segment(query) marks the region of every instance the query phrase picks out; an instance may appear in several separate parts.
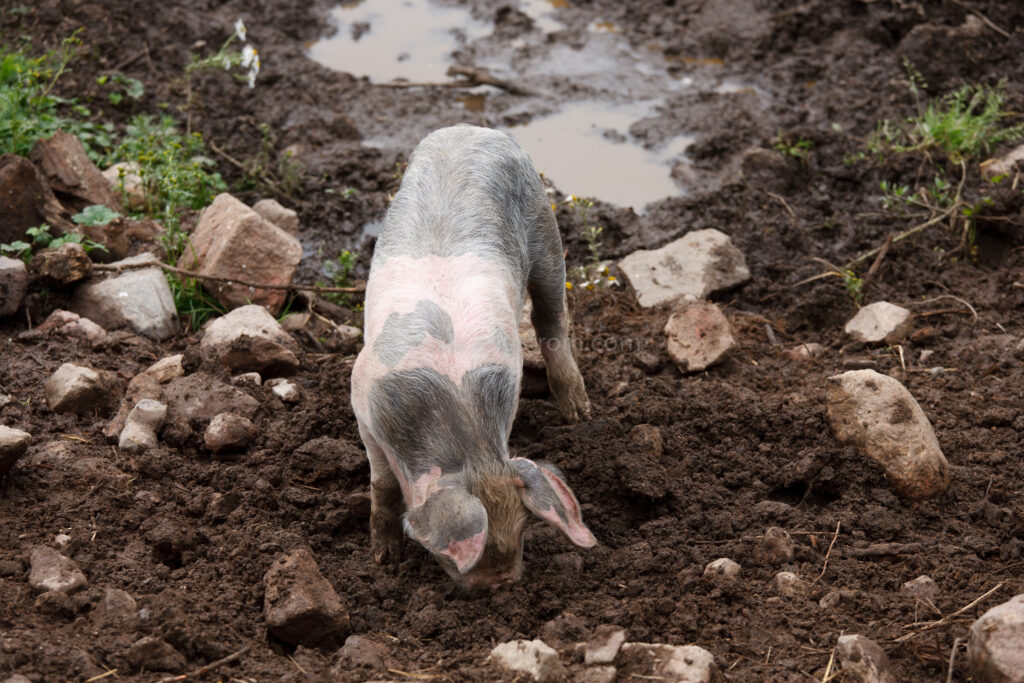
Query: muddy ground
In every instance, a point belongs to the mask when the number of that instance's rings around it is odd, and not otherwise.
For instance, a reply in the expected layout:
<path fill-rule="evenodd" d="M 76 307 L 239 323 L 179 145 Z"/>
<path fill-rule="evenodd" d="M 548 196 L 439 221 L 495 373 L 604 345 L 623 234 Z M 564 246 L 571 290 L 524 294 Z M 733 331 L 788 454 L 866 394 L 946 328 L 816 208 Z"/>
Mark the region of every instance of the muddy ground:
<path fill-rule="evenodd" d="M 682 132 L 700 132 L 689 163 L 691 194 L 658 202 L 643 215 L 599 203 L 593 215 L 605 229 L 605 259 L 661 244 L 694 229 L 720 228 L 746 253 L 753 281 L 719 298 L 738 334 L 739 352 L 705 373 L 684 376 L 668 361 L 662 330 L 669 311 L 640 309 L 630 290 L 573 291 L 578 357 L 594 407 L 593 420 L 568 427 L 545 397 L 523 398 L 511 442 L 516 454 L 550 459 L 566 471 L 600 546 L 576 551 L 540 522 L 528 528 L 523 581 L 489 597 L 461 596 L 437 564 L 412 543 L 397 570 L 375 566 L 369 551 L 366 468 L 348 398 L 352 359 L 307 346 L 298 380 L 305 392 L 301 404 L 289 408 L 259 389 L 261 437 L 237 460 L 212 460 L 195 439 L 132 459 L 118 453 L 100 434 L 107 420 L 53 414 L 46 409 L 42 383 L 66 360 L 116 371 L 126 380 L 156 360 L 195 344 L 191 335 L 161 345 L 135 338 L 97 350 L 59 340 L 11 341 L 29 325 L 23 317 L 0 321 L 0 386 L 16 400 L 0 410 L 2 424 L 31 431 L 34 444 L 0 489 L 0 675 L 18 671 L 34 681 L 85 680 L 116 667 L 118 680 L 157 680 L 130 667 L 123 652 L 143 634 L 160 635 L 187 656 L 190 670 L 252 644 L 247 655 L 204 680 L 507 680 L 485 661 L 492 646 L 511 639 L 541 637 L 578 670 L 572 645 L 606 622 L 625 627 L 631 640 L 703 646 L 733 681 L 819 681 L 840 633 L 860 633 L 883 644 L 899 681 L 944 680 L 951 650 L 980 612 L 1024 590 L 1023 370 L 1014 348 L 1024 333 L 1021 192 L 993 190 L 992 220 L 980 219 L 976 253 L 955 252 L 961 235 L 941 225 L 891 247 L 864 297 L 910 305 L 921 317 L 901 348 L 866 348 L 848 341 L 841 328 L 857 309 L 837 277 L 795 285 L 824 269 L 812 256 L 842 264 L 916 222 L 880 208 L 880 180 L 915 183 L 935 171 L 918 157 L 845 164 L 877 121 L 915 112 L 901 58 L 908 55 L 935 92 L 1007 78 L 1008 110 L 1024 109 L 1024 8 L 1015 2 L 698 1 L 571 2 L 559 12 L 566 29 L 543 40 L 530 38 L 531 22 L 489 0 L 472 4 L 475 17 L 495 23 L 496 40 L 523 38 L 527 51 L 577 45 L 592 20 L 612 21 L 632 46 L 656 45 L 680 75 L 712 67 L 757 87 L 720 97 L 676 95 L 633 132 L 654 144 Z M 300 277 L 312 282 L 324 258 L 342 248 L 359 248 L 364 273 L 370 248 L 361 226 L 380 219 L 397 184 L 396 168 L 422 133 L 459 120 L 498 126 L 532 115 L 512 93 L 490 92 L 482 112 L 466 111 L 456 89 L 390 89 L 316 65 L 302 47 L 328 31 L 328 2 L 46 0 L 0 16 L 3 43 L 25 35 L 48 47 L 81 26 L 86 48 L 58 89 L 88 99 L 114 121 L 184 101 L 178 77 L 196 40 L 219 46 L 242 15 L 265 66 L 253 91 L 211 75 L 200 84 L 196 128 L 237 160 L 253 156 L 269 123 L 277 153 L 296 143 L 305 170 L 300 192 L 279 199 L 299 212 L 307 254 Z M 949 492 L 929 502 L 906 504 L 888 492 L 881 470 L 835 442 L 824 419 L 824 379 L 846 368 L 868 366 L 902 380 L 930 417 L 953 473 Z M 359 669 L 329 648 L 292 650 L 268 637 L 263 617 L 263 576 L 278 551 L 307 546 L 351 612 L 352 630 L 385 645 L 385 660 Z M 61 533 L 72 538 L 64 550 L 90 578 L 67 615 L 38 612 L 26 580 L 28 551 Z M 741 180 L 739 156 L 750 145 L 769 146 L 778 132 L 814 141 L 811 156 Z M 91 613 L 108 586 L 131 592 L 150 617 L 131 628 L 96 628 Z M 142 79 L 147 95 L 129 107 L 106 106 L 94 78 L 109 69 Z M 783 567 L 758 561 L 757 546 L 768 526 L 784 527 L 796 541 L 796 559 Z M 728 556 L 744 566 L 740 584 L 723 590 L 700 579 L 706 562 Z M 783 568 L 814 582 L 808 597 L 775 598 L 770 579 Z M 943 590 L 930 607 L 898 593 L 901 584 L 921 574 L 930 574 Z M 586 253 L 576 216 L 562 205 L 558 212 L 571 266 Z M 656 461 L 629 440 L 632 427 L 643 423 L 661 429 L 665 453 Z M 541 83 L 552 106 L 592 85 L 556 78 Z M 916 633 L 909 625 L 955 612 L 999 584 L 990 598 L 938 628 Z M 792 361 L 783 351 L 812 340 L 828 347 L 815 361 Z M 225 516 L 206 512 L 213 494 L 237 493 L 238 508 Z M 156 528 L 182 530 L 177 551 L 160 554 Z M 62 292 L 33 298 L 34 320 L 61 302 Z M 968 19 L 968 4 L 1009 35 Z M 487 43 L 459 51 L 458 60 L 471 65 Z M 240 181 L 239 169 L 217 158 L 228 183 Z M 968 680 L 962 650 L 954 665 L 954 680 Z M 881 554 L 864 549 L 883 541 L 898 544 Z M 329 449 L 308 443 L 326 437 L 342 440 Z M 971 187 L 981 187 L 976 164 L 968 165 Z M 249 202 L 268 192 L 240 190 Z"/>

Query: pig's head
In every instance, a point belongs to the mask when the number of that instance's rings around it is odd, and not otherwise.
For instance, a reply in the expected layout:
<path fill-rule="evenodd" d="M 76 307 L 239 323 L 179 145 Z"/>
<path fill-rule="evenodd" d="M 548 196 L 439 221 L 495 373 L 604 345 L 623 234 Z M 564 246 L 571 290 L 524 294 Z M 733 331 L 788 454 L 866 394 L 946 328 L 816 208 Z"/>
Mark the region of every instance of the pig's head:
<path fill-rule="evenodd" d="M 579 503 L 558 469 L 546 463 L 536 463 L 526 458 L 513 458 L 490 471 L 461 473 L 442 477 L 423 504 L 407 511 L 404 521 L 406 533 L 430 551 L 459 585 L 468 589 L 496 589 L 518 580 L 522 571 L 523 528 L 531 512 L 561 531 L 575 545 L 586 548 L 596 545 L 596 539 L 582 521 Z"/>

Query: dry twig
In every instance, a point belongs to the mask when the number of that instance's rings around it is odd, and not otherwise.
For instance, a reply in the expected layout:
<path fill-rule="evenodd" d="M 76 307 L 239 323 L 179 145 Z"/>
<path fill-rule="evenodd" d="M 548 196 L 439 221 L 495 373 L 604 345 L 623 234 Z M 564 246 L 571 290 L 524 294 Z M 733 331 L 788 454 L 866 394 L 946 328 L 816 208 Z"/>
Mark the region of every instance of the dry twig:
<path fill-rule="evenodd" d="M 970 603 L 951 614 L 934 621 L 907 625 L 906 628 L 915 630 L 896 639 L 894 642 L 902 642 L 922 633 L 950 624 L 952 620 L 976 606 L 1000 589 L 1007 583 L 1003 581 Z"/>
<path fill-rule="evenodd" d="M 828 564 L 833 547 L 835 544 L 840 530 L 841 522 L 837 522 L 836 529 L 831 542 L 825 556 L 822 569 L 818 576 L 810 583 L 812 585 L 818 582 L 824 575 L 827 569 Z"/>

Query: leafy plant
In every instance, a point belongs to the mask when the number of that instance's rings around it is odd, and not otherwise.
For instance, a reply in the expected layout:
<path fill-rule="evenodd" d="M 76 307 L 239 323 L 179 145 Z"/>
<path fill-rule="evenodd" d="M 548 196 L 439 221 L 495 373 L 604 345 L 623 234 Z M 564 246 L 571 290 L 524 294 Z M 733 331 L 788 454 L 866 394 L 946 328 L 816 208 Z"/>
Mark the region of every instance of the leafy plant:
<path fill-rule="evenodd" d="M 121 90 L 114 90 L 108 94 L 108 100 L 115 105 L 119 105 L 126 96 L 133 100 L 138 100 L 143 96 L 145 91 L 143 83 L 138 79 L 120 74 L 116 74 L 112 76 L 102 75 L 96 78 L 97 84 L 104 85 L 108 82 L 122 86 Z"/>
<path fill-rule="evenodd" d="M 56 249 L 64 244 L 71 243 L 81 244 L 87 253 L 95 249 L 106 251 L 106 247 L 78 233 L 69 232 L 59 237 L 55 237 L 50 234 L 51 227 L 47 224 L 43 224 L 26 229 L 26 235 L 32 239 L 31 243 L 17 240 L 7 244 L 0 244 L 0 255 L 21 259 L 27 263 L 32 260 L 33 248 L 47 248 Z"/>
<path fill-rule="evenodd" d="M 802 165 L 806 165 L 814 146 L 813 141 L 802 137 L 794 140 L 789 136 L 784 134 L 780 129 L 773 141 L 773 148 L 781 153 L 794 158 L 798 160 Z"/>
<path fill-rule="evenodd" d="M 105 225 L 116 219 L 122 217 L 119 213 L 102 204 L 95 204 L 87 207 L 81 212 L 72 216 L 72 220 L 77 224 L 89 226 L 100 226 Z"/>
<path fill-rule="evenodd" d="M 109 123 L 99 124 L 88 120 L 92 112 L 76 101 L 58 97 L 52 91 L 71 63 L 75 50 L 81 43 L 76 33 L 63 41 L 59 50 L 35 58 L 22 51 L 0 46 L 0 151 L 26 156 L 38 139 L 50 137 L 60 129 L 76 135 L 82 140 L 88 154 L 94 161 L 100 159 L 103 151 L 110 148 L 113 125 Z"/>
<path fill-rule="evenodd" d="M 351 274 L 358 259 L 358 253 L 347 250 L 343 250 L 334 261 L 325 261 L 324 266 L 324 271 L 331 279 L 331 286 L 321 281 L 316 282 L 317 286 L 350 287 L 354 284 L 351 278 Z M 351 299 L 347 293 L 339 292 L 324 292 L 320 295 L 327 300 L 340 305 L 350 305 Z"/>
<path fill-rule="evenodd" d="M 604 244 L 599 240 L 604 228 L 589 223 L 588 215 L 594 204 L 591 199 L 577 197 L 571 194 L 566 201 L 573 209 L 583 227 L 580 234 L 587 243 L 588 255 L 585 264 L 576 268 L 575 273 L 580 280 L 579 284 L 590 291 L 596 287 L 618 285 L 617 277 L 611 275 L 607 264 L 601 259 L 600 250 Z M 567 289 L 573 289 L 573 282 L 566 282 Z"/>

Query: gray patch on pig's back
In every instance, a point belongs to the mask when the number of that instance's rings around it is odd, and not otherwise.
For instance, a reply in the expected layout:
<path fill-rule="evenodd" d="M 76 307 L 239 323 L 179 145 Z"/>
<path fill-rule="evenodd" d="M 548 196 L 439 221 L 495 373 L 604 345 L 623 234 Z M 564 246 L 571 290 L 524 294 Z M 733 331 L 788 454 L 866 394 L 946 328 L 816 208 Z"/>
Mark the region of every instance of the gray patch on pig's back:
<path fill-rule="evenodd" d="M 507 333 L 502 328 L 498 328 L 494 331 L 493 338 L 494 342 L 497 347 L 503 354 L 511 356 L 514 355 L 515 348 L 511 339 Z"/>
<path fill-rule="evenodd" d="M 454 340 L 454 327 L 450 315 L 435 303 L 428 300 L 420 300 L 414 310 L 408 314 L 392 313 L 386 320 L 381 332 L 374 342 L 374 353 L 388 368 L 397 365 L 408 352 L 421 344 L 425 337 L 429 335 L 447 344 Z"/>
<path fill-rule="evenodd" d="M 473 463 L 488 458 L 507 458 L 507 436 L 515 412 L 518 393 L 518 379 L 511 368 L 498 364 L 485 364 L 466 372 L 460 386 L 433 368 L 424 367 L 407 370 L 391 370 L 375 382 L 370 394 L 372 429 L 391 448 L 412 479 L 428 473 L 435 464 L 446 474 L 473 467 Z"/>
<path fill-rule="evenodd" d="M 389 207 L 382 230 L 375 247 L 374 261 L 404 254 L 419 258 L 428 255 L 452 257 L 471 253 L 504 266 L 522 293 L 530 269 L 528 248 L 531 230 L 549 219 L 550 208 L 543 185 L 527 154 L 506 133 L 470 126 L 456 126 L 434 132 L 422 141 L 411 157 L 399 191 Z"/>

